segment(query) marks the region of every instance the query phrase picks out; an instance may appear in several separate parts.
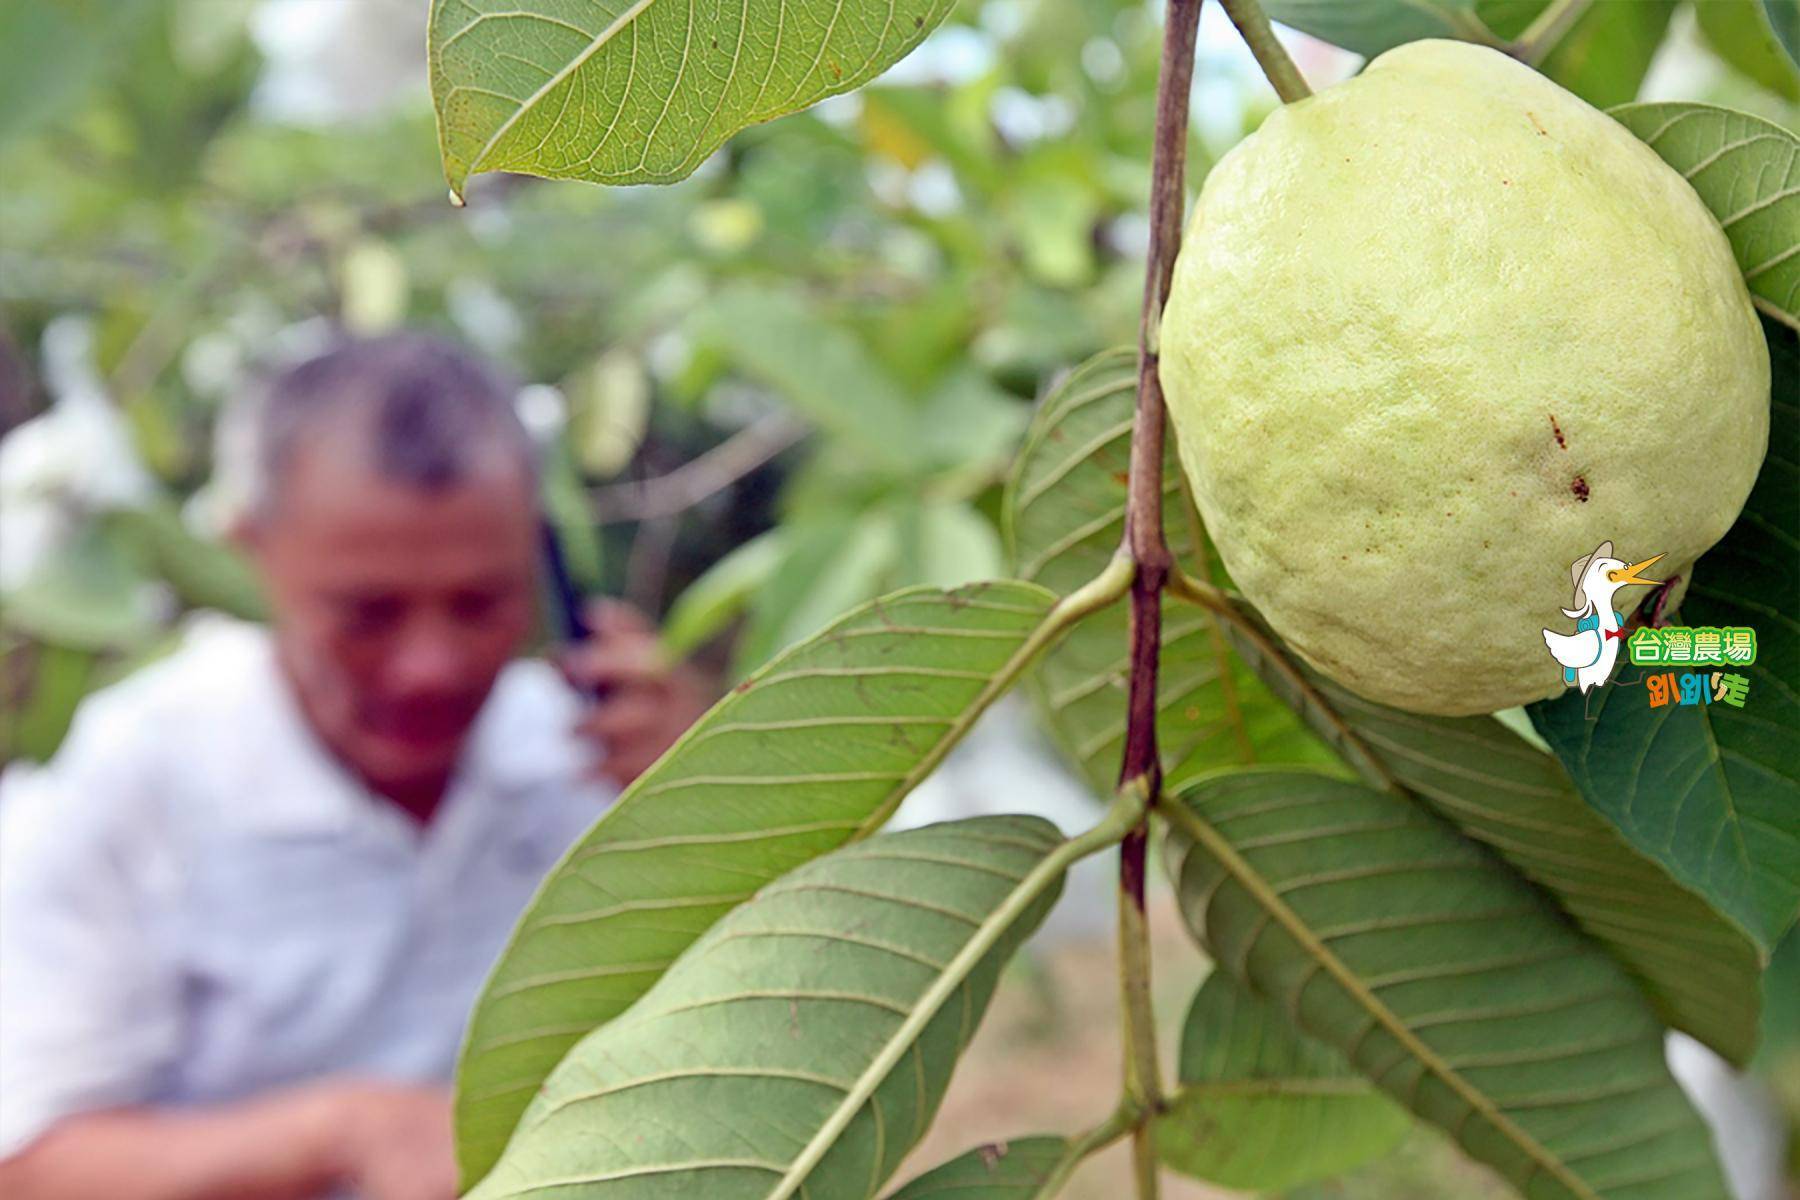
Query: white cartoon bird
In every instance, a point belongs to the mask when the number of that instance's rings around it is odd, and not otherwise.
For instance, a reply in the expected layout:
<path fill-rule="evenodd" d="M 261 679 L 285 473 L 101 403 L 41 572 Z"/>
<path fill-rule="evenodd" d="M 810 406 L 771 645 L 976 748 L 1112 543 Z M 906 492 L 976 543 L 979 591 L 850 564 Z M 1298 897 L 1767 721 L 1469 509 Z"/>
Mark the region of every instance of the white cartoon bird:
<path fill-rule="evenodd" d="M 1584 693 L 1609 680 L 1625 637 L 1622 615 L 1613 608 L 1613 597 L 1620 588 L 1633 585 L 1657 586 L 1661 581 L 1642 578 L 1639 573 L 1661 559 L 1661 554 L 1631 565 L 1613 557 L 1613 546 L 1610 541 L 1602 543 L 1592 554 L 1571 564 L 1575 608 L 1562 610 L 1566 616 L 1577 620 L 1577 631 L 1571 636 L 1545 628 L 1542 632 L 1550 653 L 1564 669 L 1565 686 L 1577 686 Z"/>

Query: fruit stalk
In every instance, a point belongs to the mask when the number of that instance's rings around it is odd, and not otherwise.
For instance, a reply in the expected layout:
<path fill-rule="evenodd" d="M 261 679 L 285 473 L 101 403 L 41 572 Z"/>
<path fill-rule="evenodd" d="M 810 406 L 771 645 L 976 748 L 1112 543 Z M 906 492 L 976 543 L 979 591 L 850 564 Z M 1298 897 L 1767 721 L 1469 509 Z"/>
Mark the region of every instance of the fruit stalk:
<path fill-rule="evenodd" d="M 1290 103 L 1311 96 L 1311 91 L 1300 72 L 1272 30 L 1269 19 L 1257 0 L 1222 0 L 1223 7 L 1257 61 L 1259 66 L 1283 103 Z"/>

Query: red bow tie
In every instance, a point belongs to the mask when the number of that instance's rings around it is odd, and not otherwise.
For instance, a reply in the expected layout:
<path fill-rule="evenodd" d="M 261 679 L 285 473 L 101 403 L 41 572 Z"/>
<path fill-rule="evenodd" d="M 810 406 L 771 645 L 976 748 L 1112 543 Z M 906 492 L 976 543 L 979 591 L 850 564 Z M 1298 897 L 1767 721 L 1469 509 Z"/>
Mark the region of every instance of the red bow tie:
<path fill-rule="evenodd" d="M 1610 629 L 1604 631 L 1603 642 L 1607 639 L 1617 639 L 1623 641 L 1627 639 L 1627 635 L 1625 631 L 1621 629 Z"/>

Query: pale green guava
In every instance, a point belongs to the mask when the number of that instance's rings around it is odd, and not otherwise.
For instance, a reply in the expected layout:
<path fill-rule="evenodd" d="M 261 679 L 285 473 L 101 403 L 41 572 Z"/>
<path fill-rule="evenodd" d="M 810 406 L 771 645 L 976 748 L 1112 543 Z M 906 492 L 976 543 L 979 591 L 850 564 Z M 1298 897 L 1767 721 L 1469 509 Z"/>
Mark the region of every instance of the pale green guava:
<path fill-rule="evenodd" d="M 1364 697 L 1417 712 L 1482 713 L 1550 697 L 1564 686 L 1539 630 L 1573 631 L 1570 565 L 1609 540 L 1626 563 L 1661 555 L 1651 577 L 1682 576 L 1734 523 L 1767 449 L 1771 368 L 1757 318 L 1722 229 L 1683 178 L 1617 123 L 1506 54 L 1468 44 L 1424 40 L 1382 54 L 1354 79 L 1280 110 L 1212 169 L 1188 228 L 1160 331 L 1161 375 L 1184 466 L 1209 531 L 1236 585 L 1305 660 Z M 1621 590 L 1614 606 L 1629 615 L 1648 589 Z"/>

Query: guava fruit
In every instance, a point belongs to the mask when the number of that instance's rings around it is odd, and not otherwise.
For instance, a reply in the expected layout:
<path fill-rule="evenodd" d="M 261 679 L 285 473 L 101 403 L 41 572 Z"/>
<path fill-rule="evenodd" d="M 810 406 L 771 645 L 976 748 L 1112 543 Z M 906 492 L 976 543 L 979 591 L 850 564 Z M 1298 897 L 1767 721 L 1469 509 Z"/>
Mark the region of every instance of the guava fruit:
<path fill-rule="evenodd" d="M 1235 584 L 1300 656 L 1359 695 L 1411 711 L 1455 715 L 1489 712 L 1557 695 L 1564 683 L 1539 630 L 1571 631 L 1570 565 L 1610 540 L 1627 563 L 1662 555 L 1654 577 L 1689 579 L 1695 560 L 1728 530 L 1748 495 L 1767 447 L 1771 366 L 1757 319 L 1724 232 L 1684 179 L 1617 123 L 1506 54 L 1470 44 L 1423 40 L 1386 52 L 1352 80 L 1280 109 L 1212 169 L 1188 227 L 1160 330 L 1161 376 L 1182 462 L 1210 534 Z M 1614 604 L 1628 615 L 1650 589 L 1629 587 Z"/>

